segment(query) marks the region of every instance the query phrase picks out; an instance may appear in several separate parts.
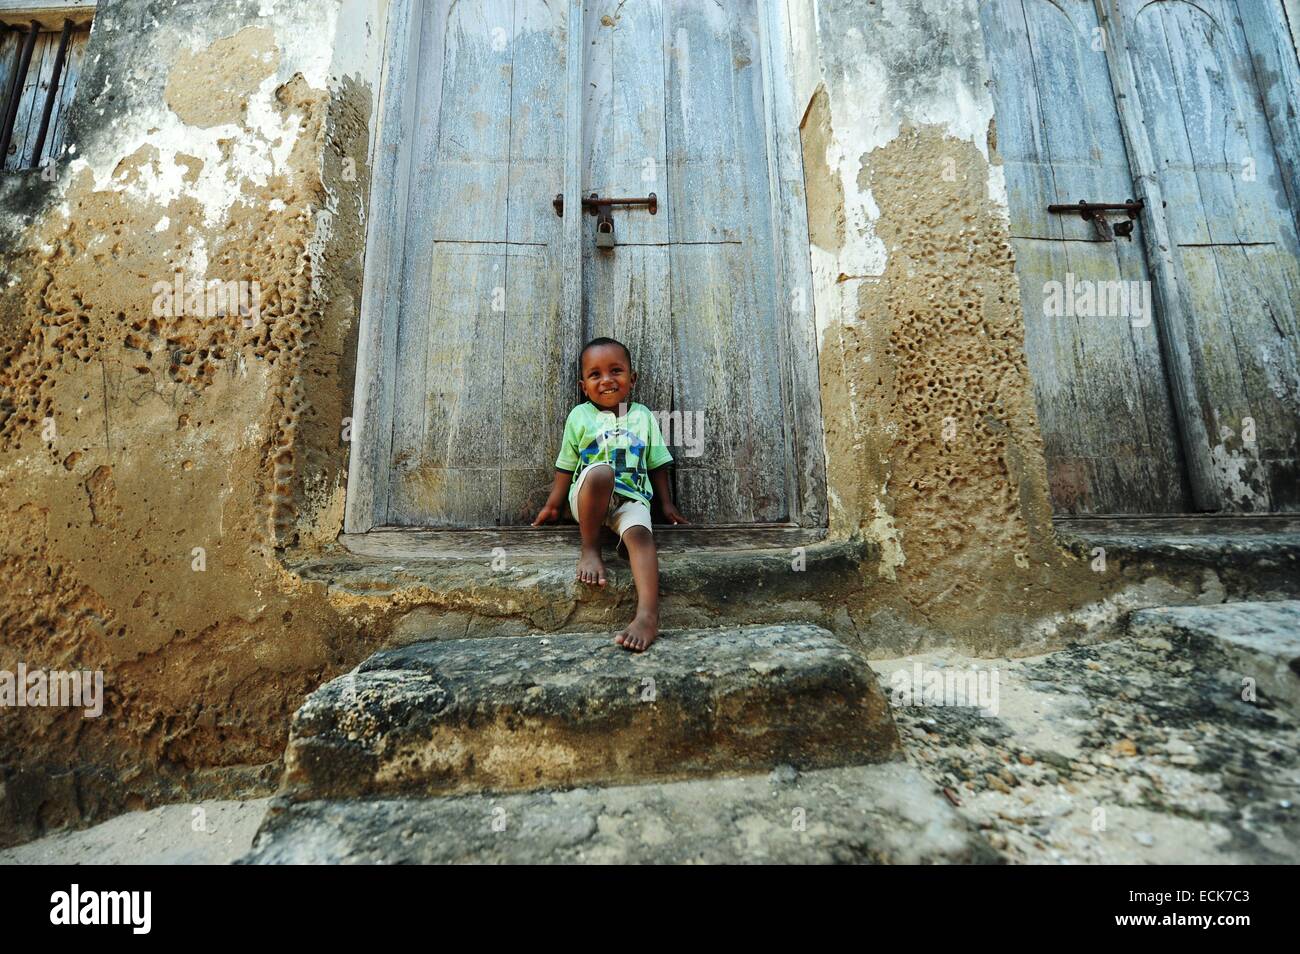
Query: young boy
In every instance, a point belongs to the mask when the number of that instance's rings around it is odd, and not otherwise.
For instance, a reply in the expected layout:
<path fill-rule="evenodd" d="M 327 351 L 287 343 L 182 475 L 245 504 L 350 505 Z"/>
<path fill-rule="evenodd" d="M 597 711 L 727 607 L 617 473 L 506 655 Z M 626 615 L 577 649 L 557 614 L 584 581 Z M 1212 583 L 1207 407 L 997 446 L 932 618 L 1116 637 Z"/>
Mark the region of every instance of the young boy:
<path fill-rule="evenodd" d="M 638 596 L 637 614 L 631 623 L 616 635 L 614 642 L 632 651 L 644 651 L 658 636 L 658 577 L 657 554 L 651 531 L 650 500 L 657 495 L 662 501 L 665 519 L 672 524 L 688 523 L 672 503 L 666 465 L 672 461 L 654 415 L 643 405 L 629 400 L 637 379 L 627 347 L 614 339 L 601 337 L 589 341 L 580 354 L 580 384 L 588 400 L 575 407 L 567 418 L 552 490 L 532 525 L 553 521 L 560 516 L 560 505 L 567 495 L 570 511 L 580 526 L 582 546 L 576 577 L 587 584 L 605 586 L 606 579 L 599 541 L 602 525 L 609 525 L 620 537 L 618 548 L 629 560 Z"/>

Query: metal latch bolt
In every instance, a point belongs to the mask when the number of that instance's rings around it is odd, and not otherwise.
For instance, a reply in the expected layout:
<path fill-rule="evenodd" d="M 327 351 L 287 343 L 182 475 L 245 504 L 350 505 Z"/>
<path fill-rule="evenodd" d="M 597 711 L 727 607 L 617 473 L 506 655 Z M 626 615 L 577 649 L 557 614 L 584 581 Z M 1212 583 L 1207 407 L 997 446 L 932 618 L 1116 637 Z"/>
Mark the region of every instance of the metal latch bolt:
<path fill-rule="evenodd" d="M 1134 222 L 1145 206 L 1144 200 L 1129 199 L 1126 203 L 1092 203 L 1081 201 L 1075 204 L 1049 204 L 1048 211 L 1055 214 L 1078 214 L 1083 220 L 1092 222 L 1099 239 L 1104 242 L 1114 241 L 1114 236 L 1118 235 L 1131 240 Z M 1126 213 L 1127 218 L 1112 224 L 1107 217 L 1114 213 Z"/>

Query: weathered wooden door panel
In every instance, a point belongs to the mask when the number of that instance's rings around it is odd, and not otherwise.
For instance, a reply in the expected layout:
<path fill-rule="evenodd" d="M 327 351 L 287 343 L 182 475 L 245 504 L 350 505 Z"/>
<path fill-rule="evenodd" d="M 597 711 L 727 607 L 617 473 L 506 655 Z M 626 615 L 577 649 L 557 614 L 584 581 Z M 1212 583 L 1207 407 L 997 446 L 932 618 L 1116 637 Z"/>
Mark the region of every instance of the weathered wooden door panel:
<path fill-rule="evenodd" d="M 1295 137 L 1270 122 L 1262 80 L 1270 88 L 1295 88 L 1295 60 L 1277 57 L 1276 35 L 1286 27 L 1275 19 L 1271 31 L 1257 18 L 1252 27 L 1255 44 L 1264 46 L 1262 62 L 1287 73 L 1261 76 L 1239 12 L 1248 8 L 1256 19 L 1268 0 L 1245 3 L 1234 0 L 1124 0 L 1120 3 L 1134 75 L 1167 204 L 1166 216 L 1191 303 L 1186 331 L 1197 367 L 1199 409 L 1210 437 L 1215 476 L 1227 508 L 1246 512 L 1300 508 L 1300 337 L 1296 317 L 1300 304 L 1300 274 L 1294 189 Z M 1294 123 L 1294 102 L 1287 111 Z"/>
<path fill-rule="evenodd" d="M 1276 0 L 999 0 L 982 6 L 1026 317 L 1026 347 L 1033 370 L 1056 508 L 1073 512 L 1178 512 L 1190 509 L 1193 498 L 1240 512 L 1300 507 L 1300 363 L 1296 315 L 1300 302 L 1296 195 L 1300 188 L 1300 125 L 1293 106 L 1300 78 Z M 1040 314 L 1045 282 L 1068 280 L 1122 280 L 1157 283 L 1146 303 L 1171 305 L 1148 324 L 1111 318 Z M 1098 243 L 1081 218 L 1044 216 L 1049 202 L 1120 201 L 1134 195 L 1133 168 L 1160 200 L 1142 215 L 1143 242 Z M 1117 110 L 1111 78 L 1130 91 L 1131 113 Z M 1099 30 L 1098 6 L 1107 9 L 1108 30 Z M 1160 257 L 1158 272 L 1149 270 L 1147 255 Z"/>
<path fill-rule="evenodd" d="M 471 527 L 526 522 L 552 471 L 538 450 L 541 435 L 561 430 L 570 404 L 561 389 L 570 367 L 571 330 L 564 327 L 559 262 L 560 223 L 547 199 L 563 189 L 567 14 L 564 6 L 539 0 L 480 0 L 427 4 L 422 25 L 411 198 L 404 244 L 404 276 L 398 321 L 396 388 L 386 524 Z"/>
<path fill-rule="evenodd" d="M 1091 0 L 996 0 L 980 5 L 995 96 L 999 146 L 1010 196 L 1011 225 L 1026 322 L 1026 351 L 1033 377 L 1054 505 L 1058 511 L 1076 513 L 1175 512 L 1187 507 L 1176 430 L 1155 324 L 1148 310 L 1144 316 L 1094 306 L 1091 313 L 1076 289 L 1105 289 L 1124 281 L 1128 290 L 1149 288 L 1150 277 L 1140 241 L 1100 241 L 1093 225 L 1079 217 L 1048 213 L 1053 203 L 1122 202 L 1135 195 L 1125 146 L 1102 51 L 1096 46 L 1098 20 Z"/>
<path fill-rule="evenodd" d="M 677 0 L 648 0 L 634 5 L 608 0 L 587 5 L 584 132 L 587 188 L 602 195 L 658 195 L 662 205 L 655 216 L 638 207 L 614 212 L 617 247 L 612 253 L 594 249 L 594 228 L 584 228 L 585 332 L 618 336 L 632 347 L 639 372 L 638 399 L 653 409 L 702 415 L 704 446 L 697 457 L 675 446 L 678 506 L 697 523 L 777 522 L 791 516 L 787 436 L 792 424 L 784 403 L 784 335 L 775 305 L 775 257 L 757 9 L 755 2 L 719 4 Z"/>

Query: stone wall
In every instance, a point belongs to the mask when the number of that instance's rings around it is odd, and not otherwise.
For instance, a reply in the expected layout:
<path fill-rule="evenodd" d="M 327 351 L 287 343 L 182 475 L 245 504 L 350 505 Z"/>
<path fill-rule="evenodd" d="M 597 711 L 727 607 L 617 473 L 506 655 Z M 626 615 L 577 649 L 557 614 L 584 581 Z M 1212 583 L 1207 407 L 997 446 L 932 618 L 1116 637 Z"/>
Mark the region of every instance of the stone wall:
<path fill-rule="evenodd" d="M 0 177 L 0 668 L 102 669 L 107 673 L 105 715 L 93 720 L 65 708 L 7 710 L 0 745 L 6 827 L 23 830 L 190 792 L 266 783 L 284 746 L 286 718 L 313 687 L 372 648 L 318 591 L 284 572 L 278 550 L 338 534 L 347 461 L 341 426 L 350 398 L 372 112 L 384 9 L 371 0 L 114 0 L 99 3 L 68 136 L 71 147 L 52 181 L 38 172 Z M 204 295 L 182 307 L 159 291 L 181 280 L 257 283 L 261 298 L 255 322 Z"/>

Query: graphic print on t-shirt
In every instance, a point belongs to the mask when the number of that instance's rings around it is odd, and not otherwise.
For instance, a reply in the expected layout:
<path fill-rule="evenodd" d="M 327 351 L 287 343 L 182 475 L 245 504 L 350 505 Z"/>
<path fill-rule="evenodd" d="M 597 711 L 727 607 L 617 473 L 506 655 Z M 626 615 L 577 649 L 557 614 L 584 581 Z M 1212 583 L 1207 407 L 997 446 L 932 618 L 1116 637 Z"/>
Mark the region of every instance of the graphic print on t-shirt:
<path fill-rule="evenodd" d="M 649 505 L 653 493 L 648 471 L 671 463 L 673 459 L 665 444 L 655 416 L 643 405 L 634 402 L 624 417 L 616 417 L 613 412 L 601 411 L 588 401 L 573 408 L 567 420 L 560 450 L 555 463 L 556 468 L 574 474 L 574 480 L 592 464 L 609 462 L 615 473 L 614 491 L 620 495 Z"/>
<path fill-rule="evenodd" d="M 615 474 L 615 491 L 645 503 L 646 495 L 641 488 L 638 473 L 646 445 L 636 434 L 620 425 L 600 432 L 579 454 L 583 468 L 600 458 L 602 449 L 609 448 L 606 458 L 612 464 Z"/>

